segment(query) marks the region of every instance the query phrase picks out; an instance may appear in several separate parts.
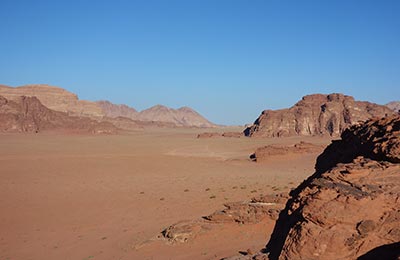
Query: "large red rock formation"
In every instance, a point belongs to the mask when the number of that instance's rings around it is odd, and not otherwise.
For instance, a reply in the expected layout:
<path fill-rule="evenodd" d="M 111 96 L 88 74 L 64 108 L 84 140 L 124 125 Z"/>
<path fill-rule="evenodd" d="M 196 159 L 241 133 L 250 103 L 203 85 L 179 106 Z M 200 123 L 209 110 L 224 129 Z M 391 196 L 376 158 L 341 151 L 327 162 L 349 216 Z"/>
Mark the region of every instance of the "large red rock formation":
<path fill-rule="evenodd" d="M 400 116 L 390 116 L 385 118 L 370 120 L 364 123 L 352 126 L 341 135 L 342 139 L 335 141 L 319 156 L 316 166 L 316 172 L 292 192 L 284 210 L 280 214 L 275 226 L 274 231 L 264 253 L 251 257 L 253 259 L 375 259 L 398 259 L 400 253 Z"/>
<path fill-rule="evenodd" d="M 86 133 L 92 133 L 96 134 L 101 133 L 115 133 L 118 129 L 110 123 L 104 122 L 98 122 L 85 117 L 80 117 L 70 116 L 66 113 L 52 110 L 46 107 L 35 97 L 26 97 L 24 96 L 10 100 L 0 96 L 0 132 L 30 132 L 53 131 L 60 131 Z"/>
<path fill-rule="evenodd" d="M 265 110 L 251 127 L 246 128 L 244 132 L 246 136 L 261 137 L 277 137 L 301 135 L 305 136 L 322 135 L 338 136 L 349 126 L 360 121 L 364 121 L 370 118 L 383 116 L 393 114 L 393 111 L 386 107 L 369 102 L 355 101 L 353 97 L 340 94 L 331 94 L 327 95 L 319 94 L 305 96 L 291 108 L 279 110 Z"/>

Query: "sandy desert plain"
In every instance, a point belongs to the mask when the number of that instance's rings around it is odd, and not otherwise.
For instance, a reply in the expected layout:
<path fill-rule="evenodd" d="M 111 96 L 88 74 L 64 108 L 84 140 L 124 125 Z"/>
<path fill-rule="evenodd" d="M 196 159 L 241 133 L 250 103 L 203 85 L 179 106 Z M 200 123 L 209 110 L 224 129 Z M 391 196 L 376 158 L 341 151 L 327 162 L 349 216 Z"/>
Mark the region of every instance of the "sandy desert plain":
<path fill-rule="evenodd" d="M 255 252 L 266 245 L 275 223 L 271 219 L 255 224 L 215 224 L 211 231 L 200 234 L 186 243 L 172 244 L 157 238 L 162 230 L 178 221 L 198 219 L 221 209 L 226 202 L 245 201 L 257 195 L 288 191 L 296 186 L 314 171 L 314 165 L 318 153 L 278 156 L 261 163 L 252 162 L 248 157 L 258 147 L 269 144 L 291 145 L 302 141 L 325 145 L 330 143 L 330 138 L 315 137 L 259 138 L 196 138 L 204 129 L 189 128 L 154 129 L 120 133 L 116 135 L 70 135 L 41 133 L 37 134 L 0 134 L 1 181 L 0 186 L 0 260 L 57 259 L 85 260 L 110 259 L 218 259 L 251 249 Z M 244 129 L 238 128 L 218 129 L 212 131 L 240 131 Z"/>

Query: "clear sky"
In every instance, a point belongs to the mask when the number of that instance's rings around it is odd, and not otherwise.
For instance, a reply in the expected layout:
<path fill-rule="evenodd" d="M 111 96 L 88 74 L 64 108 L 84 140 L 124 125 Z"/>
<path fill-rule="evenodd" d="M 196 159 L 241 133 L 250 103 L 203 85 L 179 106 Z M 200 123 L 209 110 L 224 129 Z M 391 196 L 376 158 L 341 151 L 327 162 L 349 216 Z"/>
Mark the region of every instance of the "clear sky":
<path fill-rule="evenodd" d="M 54 0 L 0 0 L 0 83 L 13 86 L 36 83 L 43 83 L 59 86 L 76 93 L 82 99 L 94 100 L 107 99 L 115 103 L 124 103 L 141 110 L 156 104 L 162 104 L 176 108 L 182 106 L 192 107 L 214 122 L 222 124 L 242 124 L 254 121 L 262 110 L 289 107 L 306 94 L 340 92 L 353 96 L 357 99 L 371 101 L 383 104 L 393 100 L 400 100 L 400 1 L 376 0 L 313 0 L 180 0 L 103 1 L 75 0 L 62 1 Z"/>

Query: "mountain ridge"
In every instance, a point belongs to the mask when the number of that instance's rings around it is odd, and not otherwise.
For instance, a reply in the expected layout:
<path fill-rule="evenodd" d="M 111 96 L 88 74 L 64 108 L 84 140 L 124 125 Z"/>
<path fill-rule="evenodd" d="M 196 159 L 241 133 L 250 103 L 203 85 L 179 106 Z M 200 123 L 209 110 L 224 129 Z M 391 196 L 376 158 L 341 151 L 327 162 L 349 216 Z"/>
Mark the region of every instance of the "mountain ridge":
<path fill-rule="evenodd" d="M 386 106 L 390 109 L 396 112 L 400 112 L 400 101 L 393 101 L 386 104 Z"/>
<path fill-rule="evenodd" d="M 67 113 L 74 116 L 82 116 L 100 120 L 105 117 L 112 118 L 125 117 L 133 120 L 142 121 L 168 123 L 167 125 L 171 123 L 177 126 L 184 127 L 215 127 L 216 125 L 205 118 L 193 109 L 186 106 L 176 109 L 170 108 L 159 104 L 143 110 L 139 112 L 134 108 L 124 104 L 115 104 L 107 100 L 94 101 L 80 100 L 77 94 L 71 92 L 61 87 L 44 84 L 32 84 L 15 87 L 0 85 L 0 94 L 9 100 L 17 99 L 21 96 L 34 96 L 38 98 L 43 105 L 53 110 Z"/>

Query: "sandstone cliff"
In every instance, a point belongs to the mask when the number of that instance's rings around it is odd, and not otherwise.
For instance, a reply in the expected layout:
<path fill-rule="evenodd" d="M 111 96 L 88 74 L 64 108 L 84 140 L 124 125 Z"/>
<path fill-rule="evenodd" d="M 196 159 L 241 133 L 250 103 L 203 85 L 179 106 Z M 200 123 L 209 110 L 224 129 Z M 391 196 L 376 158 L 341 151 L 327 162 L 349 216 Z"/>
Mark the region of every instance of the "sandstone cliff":
<path fill-rule="evenodd" d="M 79 100 L 77 95 L 70 92 L 64 89 L 57 87 L 41 84 L 35 85 L 29 85 L 17 87 L 0 86 L 0 95 L 8 99 L 17 99 L 21 96 L 34 96 L 38 98 L 44 106 L 56 111 L 66 112 L 66 113 L 77 116 L 102 117 L 103 113 L 99 105 L 94 102 L 87 101 L 83 100 Z"/>
<path fill-rule="evenodd" d="M 387 107 L 368 102 L 355 101 L 353 97 L 340 94 L 331 94 L 327 95 L 317 94 L 305 96 L 292 107 L 288 109 L 276 110 L 264 110 L 254 124 L 243 131 L 246 136 L 259 137 L 279 137 L 301 135 L 307 136 L 318 135 L 323 135 L 338 136 L 349 126 L 360 121 L 364 121 L 373 117 L 380 117 L 394 113 Z"/>
<path fill-rule="evenodd" d="M 54 131 L 70 132 L 99 134 L 100 133 L 115 133 L 118 129 L 113 125 L 106 122 L 98 122 L 85 117 L 80 117 L 70 116 L 66 113 L 52 110 L 46 107 L 35 97 L 14 97 L 13 100 L 9 100 L 1 96 L 0 97 L 0 132 L 31 132 Z"/>

